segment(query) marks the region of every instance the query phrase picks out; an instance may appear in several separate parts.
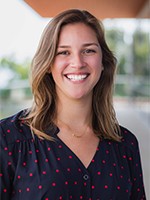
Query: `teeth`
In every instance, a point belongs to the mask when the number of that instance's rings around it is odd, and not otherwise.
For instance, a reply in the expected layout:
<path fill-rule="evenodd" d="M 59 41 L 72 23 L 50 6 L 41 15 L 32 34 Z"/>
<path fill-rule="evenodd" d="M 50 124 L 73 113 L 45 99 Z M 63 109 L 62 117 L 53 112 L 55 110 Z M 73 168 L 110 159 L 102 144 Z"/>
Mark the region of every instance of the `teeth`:
<path fill-rule="evenodd" d="M 86 75 L 67 75 L 67 78 L 74 81 L 82 80 L 86 78 L 88 76 Z"/>

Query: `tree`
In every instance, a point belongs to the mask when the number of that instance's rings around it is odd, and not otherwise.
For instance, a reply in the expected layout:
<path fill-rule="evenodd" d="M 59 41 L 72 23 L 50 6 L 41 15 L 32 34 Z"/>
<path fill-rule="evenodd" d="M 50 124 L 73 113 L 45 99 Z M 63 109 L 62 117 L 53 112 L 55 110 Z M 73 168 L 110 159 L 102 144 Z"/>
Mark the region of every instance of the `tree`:
<path fill-rule="evenodd" d="M 150 61 L 149 63 L 150 59 L 149 57 L 150 53 L 150 48 L 149 33 L 142 32 L 141 30 L 137 30 L 134 34 L 133 37 L 133 59 L 134 67 L 133 65 L 134 74 L 142 76 L 149 76 L 150 74 L 150 65 L 149 67 Z"/>
<path fill-rule="evenodd" d="M 23 78 L 23 80 L 28 78 L 28 74 L 30 63 L 30 62 L 31 61 L 27 60 L 22 63 L 19 63 L 15 61 L 12 57 L 6 57 L 5 59 L 5 57 L 1 59 L 0 62 L 0 70 L 5 69 L 7 69 L 8 71 L 8 68 L 13 75 L 12 78 L 13 79 L 17 80 L 16 79 L 20 80 L 20 79 L 22 80 Z"/>

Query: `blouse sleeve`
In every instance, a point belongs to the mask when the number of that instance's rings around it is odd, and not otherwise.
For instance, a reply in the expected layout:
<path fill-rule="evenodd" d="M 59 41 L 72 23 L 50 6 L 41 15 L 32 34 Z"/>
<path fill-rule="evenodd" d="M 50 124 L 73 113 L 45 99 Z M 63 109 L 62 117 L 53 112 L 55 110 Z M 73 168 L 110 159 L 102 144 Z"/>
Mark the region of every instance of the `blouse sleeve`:
<path fill-rule="evenodd" d="M 11 153 L 12 155 L 11 145 L 8 145 L 6 139 L 6 134 L 3 130 L 1 124 L 0 125 L 0 196 L 2 200 L 10 200 L 11 196 L 11 192 L 12 192 L 11 188 L 11 184 L 13 177 L 13 163 Z"/>
<path fill-rule="evenodd" d="M 139 146 L 138 141 L 134 135 L 134 138 L 131 143 L 132 147 L 133 146 L 135 147 L 131 150 L 133 150 L 133 154 L 132 157 L 129 157 L 129 160 L 132 164 L 132 185 L 131 198 L 129 199 L 134 200 L 146 200 L 145 192 L 144 188 L 143 177 L 141 161 L 140 154 Z"/>

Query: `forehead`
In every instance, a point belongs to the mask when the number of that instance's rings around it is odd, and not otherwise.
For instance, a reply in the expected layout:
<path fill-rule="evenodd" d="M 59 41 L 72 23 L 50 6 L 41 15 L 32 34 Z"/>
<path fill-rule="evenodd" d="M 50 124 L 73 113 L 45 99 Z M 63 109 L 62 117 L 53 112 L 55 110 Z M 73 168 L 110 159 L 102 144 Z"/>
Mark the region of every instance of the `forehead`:
<path fill-rule="evenodd" d="M 80 22 L 78 23 L 68 24 L 63 26 L 60 31 L 59 38 L 58 37 L 60 43 L 61 42 L 70 40 L 74 41 L 75 39 L 82 40 L 88 39 L 91 40 L 97 40 L 97 35 L 94 29 L 93 29 L 88 25 Z"/>

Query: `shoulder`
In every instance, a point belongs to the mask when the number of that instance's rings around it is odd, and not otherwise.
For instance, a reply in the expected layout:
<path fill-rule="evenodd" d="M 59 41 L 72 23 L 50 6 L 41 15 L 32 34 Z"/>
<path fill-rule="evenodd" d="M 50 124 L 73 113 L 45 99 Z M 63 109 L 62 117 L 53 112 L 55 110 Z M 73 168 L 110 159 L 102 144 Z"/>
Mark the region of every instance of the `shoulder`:
<path fill-rule="evenodd" d="M 26 111 L 27 110 L 23 110 L 15 114 L 4 119 L 1 119 L 0 122 L 0 136 L 1 140 L 5 139 L 7 143 L 13 143 L 17 141 L 27 140 L 28 139 L 32 138 L 32 136 L 30 132 L 30 128 L 26 125 L 20 120 L 21 116 L 23 116 Z"/>
<path fill-rule="evenodd" d="M 127 148 L 133 151 L 138 150 L 138 146 L 139 146 L 138 144 L 138 140 L 136 136 L 131 131 L 124 127 L 120 126 L 122 138 L 121 141 L 121 145 L 122 145 Z"/>

